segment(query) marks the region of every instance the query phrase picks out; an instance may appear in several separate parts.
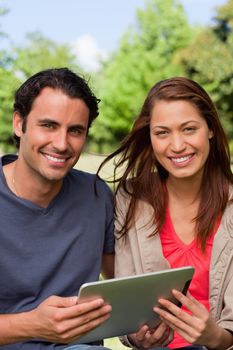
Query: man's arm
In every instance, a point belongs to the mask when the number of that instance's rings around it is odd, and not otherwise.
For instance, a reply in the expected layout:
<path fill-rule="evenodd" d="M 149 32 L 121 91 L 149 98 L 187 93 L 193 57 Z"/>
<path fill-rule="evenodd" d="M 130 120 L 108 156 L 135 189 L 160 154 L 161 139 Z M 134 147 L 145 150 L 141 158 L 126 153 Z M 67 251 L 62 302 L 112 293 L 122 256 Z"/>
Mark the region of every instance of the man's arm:
<path fill-rule="evenodd" d="M 102 273 L 104 278 L 107 279 L 114 278 L 114 258 L 115 254 L 113 253 L 104 253 L 102 259 Z"/>
<path fill-rule="evenodd" d="M 8 344 L 25 341 L 35 338 L 45 339 L 45 340 L 56 343 L 69 343 L 77 339 L 84 334 L 102 323 L 110 317 L 111 305 L 104 305 L 104 301 L 102 299 L 98 299 L 83 303 L 78 304 L 78 297 L 70 297 L 64 298 L 55 296 L 51 296 L 43 302 L 35 309 L 29 312 L 14 314 L 0 315 L 0 345 Z"/>

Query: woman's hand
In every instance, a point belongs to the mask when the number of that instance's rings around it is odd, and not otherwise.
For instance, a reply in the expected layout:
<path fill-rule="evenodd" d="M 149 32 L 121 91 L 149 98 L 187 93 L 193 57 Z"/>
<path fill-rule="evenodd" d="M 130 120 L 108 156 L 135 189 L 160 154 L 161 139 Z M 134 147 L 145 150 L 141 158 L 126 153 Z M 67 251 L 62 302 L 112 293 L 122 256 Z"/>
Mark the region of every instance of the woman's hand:
<path fill-rule="evenodd" d="M 173 331 L 167 324 L 162 321 L 156 328 L 157 329 L 151 329 L 146 325 L 142 326 L 138 331 L 138 332 L 134 334 L 128 335 L 130 342 L 140 349 L 148 349 L 161 346 L 165 346 L 167 345 L 172 341 L 173 337 Z"/>
<path fill-rule="evenodd" d="M 188 293 L 187 296 L 176 290 L 172 290 L 173 295 L 185 308 L 191 312 L 191 315 L 173 303 L 162 298 L 158 300 L 162 308 L 158 307 L 154 307 L 154 311 L 160 315 L 161 319 L 190 344 L 204 345 L 211 349 L 220 349 L 222 350 L 227 348 L 233 344 L 233 338 L 230 332 L 229 332 L 218 325 L 212 320 L 208 311 L 205 307 Z"/>

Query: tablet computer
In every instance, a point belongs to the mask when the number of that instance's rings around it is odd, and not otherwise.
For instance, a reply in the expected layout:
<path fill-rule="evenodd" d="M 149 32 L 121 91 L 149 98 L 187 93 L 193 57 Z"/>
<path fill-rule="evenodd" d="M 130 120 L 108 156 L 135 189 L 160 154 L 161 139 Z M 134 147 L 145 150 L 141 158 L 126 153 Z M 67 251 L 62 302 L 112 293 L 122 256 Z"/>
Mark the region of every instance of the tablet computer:
<path fill-rule="evenodd" d="M 87 343 L 113 337 L 132 333 L 137 331 L 141 325 L 146 324 L 153 328 L 160 322 L 159 315 L 153 311 L 153 307 L 158 304 L 158 299 L 162 297 L 170 300 L 177 304 L 177 300 L 172 295 L 171 290 L 176 289 L 186 293 L 194 272 L 194 268 L 190 266 L 186 267 L 170 269 L 157 272 L 120 278 L 111 279 L 83 284 L 80 289 L 79 294 L 80 301 L 95 297 L 101 297 L 112 306 L 111 317 L 98 327 L 90 331 L 73 343 Z"/>

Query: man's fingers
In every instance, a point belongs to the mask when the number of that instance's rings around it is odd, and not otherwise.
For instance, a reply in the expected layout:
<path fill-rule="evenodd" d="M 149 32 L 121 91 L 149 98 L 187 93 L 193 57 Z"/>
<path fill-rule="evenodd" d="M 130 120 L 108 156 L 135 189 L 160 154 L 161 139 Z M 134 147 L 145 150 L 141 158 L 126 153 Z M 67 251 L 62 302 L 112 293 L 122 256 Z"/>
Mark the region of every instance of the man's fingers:
<path fill-rule="evenodd" d="M 61 297 L 54 295 L 46 299 L 42 304 L 47 304 L 48 306 L 57 307 L 70 307 L 76 305 L 78 301 L 78 297 L 77 296 L 67 297 Z"/>
<path fill-rule="evenodd" d="M 95 301 L 79 304 L 76 305 L 70 308 L 66 308 L 62 310 L 61 316 L 61 320 L 64 319 L 64 320 L 75 319 L 77 320 L 78 324 L 85 323 L 89 322 L 91 320 L 102 316 L 110 313 L 112 309 L 112 307 L 108 304 L 105 305 L 103 301 L 99 300 L 100 301 Z"/>
<path fill-rule="evenodd" d="M 49 339 L 54 342 L 61 342 L 68 343 L 74 338 L 79 338 L 81 335 L 98 326 L 109 318 L 112 307 L 104 302 L 102 299 L 98 299 L 68 307 L 63 306 L 68 304 L 60 302 L 62 298 L 52 298 L 52 303 L 50 298 L 48 298 L 47 302 L 36 310 L 38 314 L 38 318 L 41 323 L 41 318 L 44 318 L 45 322 L 42 322 L 42 337 Z M 60 307 L 51 306 L 50 304 L 60 304 Z M 47 327 L 43 324 L 47 322 Z M 68 297 L 63 299 L 69 299 Z"/>
<path fill-rule="evenodd" d="M 68 343 L 72 342 L 78 339 L 89 331 L 97 327 L 101 324 L 109 319 L 110 315 L 111 314 L 105 314 L 105 315 L 92 320 L 88 323 L 82 324 L 82 322 L 75 322 L 78 321 L 74 319 L 66 323 L 66 322 L 59 326 L 58 333 L 54 335 L 54 340 L 56 343 L 59 338 L 59 342 Z"/>
<path fill-rule="evenodd" d="M 88 300 L 80 303 L 78 298 L 77 296 L 67 297 L 51 296 L 42 303 L 47 305 L 51 307 L 62 308 L 76 307 L 76 309 L 80 310 L 80 314 L 90 311 L 90 310 L 98 308 L 104 305 L 104 300 L 101 298 L 97 298 L 92 300 Z"/>

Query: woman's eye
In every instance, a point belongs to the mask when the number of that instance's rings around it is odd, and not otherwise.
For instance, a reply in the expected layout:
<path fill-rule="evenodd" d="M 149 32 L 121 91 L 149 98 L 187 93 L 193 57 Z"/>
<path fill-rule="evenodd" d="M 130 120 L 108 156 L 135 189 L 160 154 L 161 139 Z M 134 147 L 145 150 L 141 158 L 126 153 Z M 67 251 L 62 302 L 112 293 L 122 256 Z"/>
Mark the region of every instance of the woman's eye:
<path fill-rule="evenodd" d="M 154 134 L 157 136 L 164 136 L 168 134 L 169 133 L 165 130 L 160 130 L 162 131 L 156 131 Z"/>
<path fill-rule="evenodd" d="M 197 131 L 196 130 L 196 128 L 194 127 L 186 127 L 184 130 L 185 132 L 190 133 Z"/>

